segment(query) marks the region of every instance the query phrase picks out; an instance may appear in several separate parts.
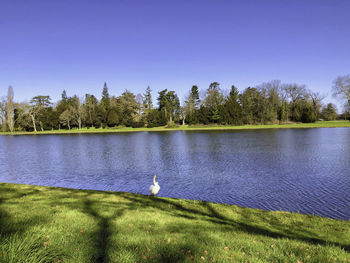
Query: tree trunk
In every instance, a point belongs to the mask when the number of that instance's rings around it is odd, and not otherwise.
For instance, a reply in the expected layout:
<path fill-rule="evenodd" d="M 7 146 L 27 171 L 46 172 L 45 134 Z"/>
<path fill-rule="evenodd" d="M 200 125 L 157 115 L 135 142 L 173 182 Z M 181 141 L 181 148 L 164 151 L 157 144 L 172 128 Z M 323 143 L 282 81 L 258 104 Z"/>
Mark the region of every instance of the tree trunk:
<path fill-rule="evenodd" d="M 41 131 L 44 131 L 43 126 L 41 121 L 40 124 Z"/>
<path fill-rule="evenodd" d="M 79 130 L 81 130 L 82 126 L 81 128 L 82 120 L 81 122 L 81 118 L 79 115 L 78 120 Z"/>
<path fill-rule="evenodd" d="M 170 123 L 172 123 L 172 114 L 170 114 Z"/>
<path fill-rule="evenodd" d="M 34 132 L 37 132 L 35 120 L 35 118 L 33 114 L 30 114 L 30 115 L 32 119 L 34 130 Z"/>
<path fill-rule="evenodd" d="M 69 130 L 72 129 L 70 127 L 70 123 L 68 119 L 68 122 L 67 122 Z"/>
<path fill-rule="evenodd" d="M 182 120 L 182 125 L 185 125 L 185 117 L 183 117 Z"/>
<path fill-rule="evenodd" d="M 10 131 L 11 132 L 15 131 L 14 130 L 14 111 L 13 94 L 13 90 L 11 86 L 9 86 L 8 90 L 8 94 L 7 99 L 6 108 L 7 124 Z"/>
<path fill-rule="evenodd" d="M 1 123 L 2 131 L 5 132 L 6 132 L 7 125 L 6 122 L 6 118 L 4 117 L 1 118 Z"/>
<path fill-rule="evenodd" d="M 90 108 L 89 110 L 89 118 L 91 126 L 93 126 L 92 115 Z"/>

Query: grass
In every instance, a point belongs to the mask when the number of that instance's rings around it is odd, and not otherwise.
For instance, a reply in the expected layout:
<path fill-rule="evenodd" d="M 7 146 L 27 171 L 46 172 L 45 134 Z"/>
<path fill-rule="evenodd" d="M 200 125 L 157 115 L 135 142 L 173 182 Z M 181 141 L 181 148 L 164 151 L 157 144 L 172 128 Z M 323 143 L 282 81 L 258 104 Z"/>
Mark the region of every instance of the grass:
<path fill-rule="evenodd" d="M 323 128 L 346 127 L 350 127 L 350 121 L 319 121 L 314 123 L 302 123 L 280 124 L 253 125 L 230 126 L 228 125 L 195 125 L 191 126 L 187 125 L 182 125 L 176 128 L 157 127 L 153 128 L 136 128 L 128 127 L 104 128 L 85 128 L 79 129 L 75 128 L 70 130 L 52 130 L 33 132 L 27 132 L 17 131 L 12 133 L 8 132 L 0 132 L 0 135 L 22 135 L 53 134 L 69 134 L 92 133 L 111 133 L 126 132 L 149 131 L 149 132 L 156 131 L 164 131 L 187 130 L 193 131 L 210 130 L 234 130 L 257 129 L 269 129 L 292 128 Z"/>
<path fill-rule="evenodd" d="M 0 262 L 296 262 L 350 262 L 350 221 L 344 221 L 286 212 L 273 212 L 228 205 L 178 199 L 153 197 L 121 192 L 107 192 L 46 187 L 0 183 Z"/>

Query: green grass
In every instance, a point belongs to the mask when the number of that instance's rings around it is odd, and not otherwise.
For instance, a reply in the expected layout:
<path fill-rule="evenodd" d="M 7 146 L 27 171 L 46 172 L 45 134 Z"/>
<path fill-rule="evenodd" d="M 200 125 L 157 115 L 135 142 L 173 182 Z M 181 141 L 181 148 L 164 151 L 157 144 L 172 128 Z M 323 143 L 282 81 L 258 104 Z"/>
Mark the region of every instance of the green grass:
<path fill-rule="evenodd" d="M 273 212 L 228 205 L 177 199 L 153 197 L 121 192 L 107 192 L 8 184 L 0 184 L 0 262 L 296 262 L 350 262 L 350 221 L 344 221 L 286 212 Z"/>
<path fill-rule="evenodd" d="M 280 124 L 254 125 L 231 126 L 227 125 L 195 125 L 191 126 L 187 125 L 182 125 L 176 128 L 157 127 L 153 128 L 136 128 L 128 127 L 106 128 L 87 128 L 67 130 L 53 130 L 33 132 L 25 132 L 17 131 L 12 133 L 8 132 L 0 132 L 0 135 L 8 135 L 45 134 L 68 134 L 91 133 L 114 133 L 121 132 L 154 131 L 163 131 L 186 130 L 196 131 L 199 130 L 234 130 L 257 129 L 269 129 L 292 128 L 323 128 L 346 127 L 350 127 L 350 121 L 320 121 L 313 123 L 302 123 Z"/>

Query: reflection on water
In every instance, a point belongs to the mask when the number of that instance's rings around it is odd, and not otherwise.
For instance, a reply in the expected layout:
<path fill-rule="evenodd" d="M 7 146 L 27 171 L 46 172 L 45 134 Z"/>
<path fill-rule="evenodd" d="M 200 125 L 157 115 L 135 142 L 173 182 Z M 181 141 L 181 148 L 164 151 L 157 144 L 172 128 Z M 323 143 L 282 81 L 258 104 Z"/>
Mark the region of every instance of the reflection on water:
<path fill-rule="evenodd" d="M 161 187 L 160 196 L 212 201 L 270 210 L 284 210 L 343 219 L 350 219 L 350 128 L 323 128 L 321 129 L 299 129 L 231 131 L 204 131 L 148 132 L 107 134 L 24 136 L 0 136 L 0 182 L 6 182 L 102 190 L 123 191 L 147 194 L 154 174 L 158 174 L 158 180 Z"/>

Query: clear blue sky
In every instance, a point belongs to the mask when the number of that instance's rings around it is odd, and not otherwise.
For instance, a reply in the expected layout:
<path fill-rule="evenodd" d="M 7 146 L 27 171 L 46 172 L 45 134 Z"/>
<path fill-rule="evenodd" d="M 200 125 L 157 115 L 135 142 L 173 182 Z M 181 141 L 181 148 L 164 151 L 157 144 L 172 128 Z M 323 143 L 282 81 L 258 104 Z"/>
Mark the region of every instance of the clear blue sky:
<path fill-rule="evenodd" d="M 65 88 L 69 95 L 91 93 L 100 98 L 105 80 L 112 95 L 120 95 L 126 88 L 135 93 L 143 92 L 149 84 L 154 92 L 154 101 L 157 92 L 165 88 L 176 91 L 182 99 L 194 83 L 204 90 L 213 81 L 218 81 L 223 89 L 229 89 L 233 83 L 240 90 L 274 79 L 302 84 L 313 90 L 329 94 L 327 100 L 336 101 L 330 97 L 332 82 L 338 75 L 350 74 L 350 1 L 330 0 L 274 0 L 239 1 L 221 0 L 138 0 L 116 0 L 112 1 L 94 0 L 0 0 L 0 96 L 6 95 L 8 85 L 13 85 L 17 101 L 27 100 L 36 95 L 50 95 L 55 102 Z"/>

